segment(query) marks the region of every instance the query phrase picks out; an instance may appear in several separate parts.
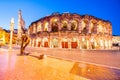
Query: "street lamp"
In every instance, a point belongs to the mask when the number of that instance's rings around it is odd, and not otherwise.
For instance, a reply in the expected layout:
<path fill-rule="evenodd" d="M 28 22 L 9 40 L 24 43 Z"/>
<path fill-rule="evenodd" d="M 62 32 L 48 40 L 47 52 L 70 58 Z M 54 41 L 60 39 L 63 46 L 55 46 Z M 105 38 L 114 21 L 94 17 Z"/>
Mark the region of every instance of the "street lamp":
<path fill-rule="evenodd" d="M 9 49 L 12 49 L 12 40 L 14 28 L 14 18 L 11 18 L 10 25 L 10 44 Z"/>

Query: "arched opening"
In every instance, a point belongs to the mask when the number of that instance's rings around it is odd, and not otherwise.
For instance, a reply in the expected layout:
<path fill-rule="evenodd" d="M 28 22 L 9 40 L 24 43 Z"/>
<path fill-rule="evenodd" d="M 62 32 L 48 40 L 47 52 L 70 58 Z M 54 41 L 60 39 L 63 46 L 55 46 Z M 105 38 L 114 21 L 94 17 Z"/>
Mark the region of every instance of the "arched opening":
<path fill-rule="evenodd" d="M 81 45 L 82 49 L 87 49 L 87 41 L 83 36 L 82 41 L 82 47 Z"/>
<path fill-rule="evenodd" d="M 68 40 L 65 38 L 63 38 L 62 41 L 62 48 L 68 48 Z"/>
<path fill-rule="evenodd" d="M 58 47 L 58 41 L 55 37 L 52 41 L 52 45 L 54 48 Z"/>
<path fill-rule="evenodd" d="M 44 25 L 44 31 L 48 31 L 48 27 L 49 23 L 47 22 L 45 22 Z"/>
<path fill-rule="evenodd" d="M 82 21 L 82 33 L 86 34 L 87 32 L 86 22 L 84 21 Z"/>
<path fill-rule="evenodd" d="M 67 21 L 63 21 L 62 24 L 62 30 L 64 31 L 65 30 L 69 30 L 67 29 L 68 25 Z"/>
<path fill-rule="evenodd" d="M 40 47 L 41 43 L 41 41 L 38 41 L 38 47 Z"/>
<path fill-rule="evenodd" d="M 44 47 L 49 47 L 48 44 L 48 38 L 44 38 L 43 40 L 44 44 Z"/>
<path fill-rule="evenodd" d="M 39 39 L 38 42 L 38 47 L 42 46 L 41 45 L 41 39 Z"/>
<path fill-rule="evenodd" d="M 38 23 L 37 28 L 37 32 L 42 31 L 41 24 L 42 23 Z"/>
<path fill-rule="evenodd" d="M 73 20 L 71 23 L 71 30 L 75 30 L 73 31 L 77 30 L 77 25 L 78 27 L 77 21 Z"/>
<path fill-rule="evenodd" d="M 56 19 L 55 18 L 52 22 L 51 26 L 52 30 L 52 32 L 57 32 L 58 30 L 58 20 Z"/>
<path fill-rule="evenodd" d="M 75 38 L 73 38 L 71 44 L 71 48 L 77 48 L 78 46 L 77 39 Z"/>
<path fill-rule="evenodd" d="M 99 33 L 103 33 L 103 29 L 102 24 L 101 26 L 99 23 L 98 28 Z"/>
<path fill-rule="evenodd" d="M 94 27 L 92 21 L 90 24 L 90 33 L 93 33 L 94 31 Z"/>
<path fill-rule="evenodd" d="M 95 45 L 94 40 L 93 38 L 90 39 L 91 49 L 95 49 Z"/>
<path fill-rule="evenodd" d="M 36 45 L 36 40 L 34 38 L 34 48 Z"/>

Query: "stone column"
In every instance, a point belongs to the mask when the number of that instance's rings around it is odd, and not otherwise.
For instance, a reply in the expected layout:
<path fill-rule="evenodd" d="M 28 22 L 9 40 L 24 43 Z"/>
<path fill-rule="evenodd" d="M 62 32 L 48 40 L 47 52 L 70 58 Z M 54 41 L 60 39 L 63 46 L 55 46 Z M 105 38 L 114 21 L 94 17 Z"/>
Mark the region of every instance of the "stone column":
<path fill-rule="evenodd" d="M 32 47 L 34 47 L 34 38 L 32 41 Z"/>
<path fill-rule="evenodd" d="M 98 34 L 97 33 L 97 23 L 94 23 L 94 27 L 93 25 L 94 29 L 94 33 Z"/>
<path fill-rule="evenodd" d="M 77 39 L 77 48 L 79 49 L 80 44 L 79 43 L 79 39 Z"/>
<path fill-rule="evenodd" d="M 82 29 L 82 20 L 80 20 L 78 26 L 78 32 L 81 33 Z"/>
<path fill-rule="evenodd" d="M 49 42 L 49 47 L 52 48 L 53 48 L 51 36 Z"/>
<path fill-rule="evenodd" d="M 90 21 L 88 19 L 86 25 L 87 33 L 90 33 Z"/>
<path fill-rule="evenodd" d="M 82 35 L 79 39 L 79 49 L 82 49 Z"/>
<path fill-rule="evenodd" d="M 71 30 L 71 24 L 72 23 L 68 22 L 68 30 Z"/>
<path fill-rule="evenodd" d="M 48 25 L 48 32 L 51 32 L 51 25 L 49 20 Z"/>
<path fill-rule="evenodd" d="M 14 18 L 12 18 L 10 22 L 10 44 L 9 49 L 12 49 L 12 41 L 14 28 Z"/>
<path fill-rule="evenodd" d="M 36 45 L 34 46 L 38 47 L 38 39 L 36 39 Z"/>
<path fill-rule="evenodd" d="M 68 39 L 68 48 L 71 49 L 71 39 Z"/>
<path fill-rule="evenodd" d="M 61 45 L 62 41 L 60 37 L 59 42 L 59 48 L 62 48 L 62 43 Z"/>
<path fill-rule="evenodd" d="M 62 26 L 62 22 L 61 24 L 59 20 L 58 25 L 58 31 L 60 31 Z"/>

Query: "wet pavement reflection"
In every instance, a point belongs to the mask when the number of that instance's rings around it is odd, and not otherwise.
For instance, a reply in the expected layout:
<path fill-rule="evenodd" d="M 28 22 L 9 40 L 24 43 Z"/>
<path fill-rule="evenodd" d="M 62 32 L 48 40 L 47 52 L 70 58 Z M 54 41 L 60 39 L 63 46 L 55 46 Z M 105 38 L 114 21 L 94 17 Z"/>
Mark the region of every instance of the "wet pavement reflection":
<path fill-rule="evenodd" d="M 85 77 L 92 80 L 120 80 L 120 70 L 119 69 L 115 69 L 111 68 L 98 66 L 84 63 L 75 63 L 72 69 L 71 68 L 71 73 L 74 74 L 84 77 Z"/>

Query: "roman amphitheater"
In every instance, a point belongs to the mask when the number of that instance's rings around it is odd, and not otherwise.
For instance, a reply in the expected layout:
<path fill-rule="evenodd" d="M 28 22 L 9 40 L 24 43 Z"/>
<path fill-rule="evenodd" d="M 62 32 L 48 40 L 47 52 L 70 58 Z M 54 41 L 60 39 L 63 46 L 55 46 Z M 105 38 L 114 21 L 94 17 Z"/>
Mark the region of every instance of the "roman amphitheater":
<path fill-rule="evenodd" d="M 63 14 L 55 13 L 54 13 L 49 16 L 46 16 L 36 21 L 32 22 L 28 29 L 28 33 L 30 37 L 31 41 L 30 40 L 30 45 L 34 47 L 40 47 L 55 48 L 59 48 L 76 49 L 99 49 L 111 49 L 112 45 L 112 26 L 110 22 L 105 20 L 100 19 L 93 16 L 87 15 L 83 15 L 67 13 L 61 13 Z"/>

